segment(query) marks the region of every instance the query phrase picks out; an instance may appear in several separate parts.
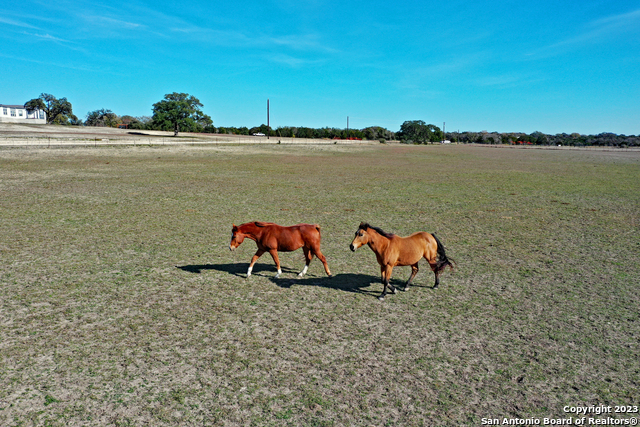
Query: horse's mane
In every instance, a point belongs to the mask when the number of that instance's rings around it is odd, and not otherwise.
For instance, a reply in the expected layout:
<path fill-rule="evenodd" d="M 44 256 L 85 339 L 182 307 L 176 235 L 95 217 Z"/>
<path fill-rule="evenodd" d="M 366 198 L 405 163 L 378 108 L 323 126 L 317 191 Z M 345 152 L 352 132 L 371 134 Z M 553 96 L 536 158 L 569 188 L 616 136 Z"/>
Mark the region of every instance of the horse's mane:
<path fill-rule="evenodd" d="M 258 227 L 263 227 L 271 225 L 274 225 L 274 223 L 270 222 L 268 222 L 254 221 L 254 224 Z"/>
<path fill-rule="evenodd" d="M 382 228 L 372 226 L 367 223 L 361 223 L 359 227 L 359 229 L 368 230 L 366 229 L 371 229 L 375 231 L 379 234 L 387 238 L 390 238 L 396 235 L 392 233 L 388 233 L 381 229 Z"/>

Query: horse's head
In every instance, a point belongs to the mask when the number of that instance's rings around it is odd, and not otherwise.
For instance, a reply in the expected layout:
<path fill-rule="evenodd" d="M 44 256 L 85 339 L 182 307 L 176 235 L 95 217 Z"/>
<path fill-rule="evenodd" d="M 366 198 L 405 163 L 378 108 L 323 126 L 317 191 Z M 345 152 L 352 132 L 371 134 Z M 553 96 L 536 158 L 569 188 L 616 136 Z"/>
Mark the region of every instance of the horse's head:
<path fill-rule="evenodd" d="M 351 251 L 354 251 L 358 248 L 369 243 L 369 236 L 367 232 L 368 228 L 368 224 L 361 223 L 358 229 L 355 234 L 354 238 L 350 245 Z"/>
<path fill-rule="evenodd" d="M 229 249 L 232 251 L 236 249 L 244 240 L 245 236 L 246 235 L 242 233 L 237 226 L 233 225 L 232 226 L 232 233 L 231 240 L 229 245 Z"/>

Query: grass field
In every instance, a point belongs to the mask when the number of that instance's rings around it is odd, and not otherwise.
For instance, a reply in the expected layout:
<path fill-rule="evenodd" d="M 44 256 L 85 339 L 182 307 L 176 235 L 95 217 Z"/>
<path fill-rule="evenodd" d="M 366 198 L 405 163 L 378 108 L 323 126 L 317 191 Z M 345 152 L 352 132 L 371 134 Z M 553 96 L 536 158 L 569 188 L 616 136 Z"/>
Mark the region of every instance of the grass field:
<path fill-rule="evenodd" d="M 539 419 L 572 417 L 562 408 L 593 405 L 640 405 L 640 152 L 501 149 L 463 146 L 380 145 L 307 147 L 288 146 L 166 147 L 0 150 L 0 426 L 160 426 L 165 425 L 246 426 L 390 426 L 481 425 L 483 418 Z M 352 254 L 348 246 L 361 220 L 402 236 L 420 230 L 437 233 L 458 268 L 442 275 L 440 288 L 432 290 L 433 276 L 424 260 L 411 290 L 376 300 L 382 289 L 375 255 L 365 247 Z M 254 220 L 272 221 L 285 225 L 303 222 L 322 224 L 322 248 L 335 277 L 327 278 L 318 259 L 313 261 L 305 279 L 295 277 L 303 265 L 302 251 L 280 254 L 284 274 L 278 280 L 269 254 L 259 260 L 249 280 L 244 277 L 256 244 L 248 240 L 233 253 L 228 250 L 231 225 Z M 411 269 L 395 268 L 392 283 L 401 286 Z M 629 419 L 629 414 L 611 414 L 613 418 Z"/>

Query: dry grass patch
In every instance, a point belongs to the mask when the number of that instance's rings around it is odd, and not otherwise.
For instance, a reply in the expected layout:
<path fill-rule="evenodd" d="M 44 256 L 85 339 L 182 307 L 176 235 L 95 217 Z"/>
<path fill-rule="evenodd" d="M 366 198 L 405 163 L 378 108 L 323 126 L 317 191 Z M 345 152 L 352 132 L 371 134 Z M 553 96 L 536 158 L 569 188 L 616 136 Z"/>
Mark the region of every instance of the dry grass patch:
<path fill-rule="evenodd" d="M 483 417 L 564 417 L 563 405 L 637 405 L 640 382 L 639 264 L 640 157 L 635 153 L 493 149 L 478 147 L 369 146 L 157 147 L 61 150 L 0 150 L 0 283 L 0 425 L 45 425 L 292 425 L 324 426 L 357 425 L 478 425 Z M 424 263 L 412 289 L 380 301 L 379 267 L 369 249 L 352 254 L 347 246 L 361 220 L 405 236 L 417 229 L 437 233 L 458 265 L 456 272 L 443 274 L 440 289 L 432 290 L 433 277 Z M 244 273 L 255 248 L 249 240 L 232 254 L 228 249 L 231 225 L 253 220 L 275 221 L 284 225 L 305 222 L 322 224 L 323 249 L 335 278 L 326 278 L 320 262 L 314 260 L 305 279 L 295 278 L 304 263 L 301 251 L 281 255 L 283 278 L 274 280 L 275 268 L 268 256 L 261 258 L 248 281 Z M 394 270 L 396 285 L 408 278 L 408 267 Z"/>

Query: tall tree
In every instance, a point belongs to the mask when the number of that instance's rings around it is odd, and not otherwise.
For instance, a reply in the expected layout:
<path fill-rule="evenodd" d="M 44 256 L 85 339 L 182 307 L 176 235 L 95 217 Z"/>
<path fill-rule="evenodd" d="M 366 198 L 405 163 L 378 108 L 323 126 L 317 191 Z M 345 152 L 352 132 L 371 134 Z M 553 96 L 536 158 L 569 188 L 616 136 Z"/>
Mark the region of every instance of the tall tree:
<path fill-rule="evenodd" d="M 58 99 L 54 96 L 50 94 L 42 93 L 39 98 L 33 99 L 29 101 L 25 104 L 25 108 L 30 109 L 39 109 L 44 110 L 47 116 L 47 123 L 51 124 L 74 125 L 81 124 L 77 117 L 73 114 L 72 105 L 66 98 L 62 98 Z"/>
<path fill-rule="evenodd" d="M 100 109 L 88 113 L 85 120 L 85 126 L 108 127 L 112 127 L 118 123 L 119 119 L 117 115 L 110 110 L 106 109 Z"/>
<path fill-rule="evenodd" d="M 36 98 L 31 100 L 24 104 L 25 109 L 29 110 L 27 111 L 31 111 L 40 110 L 45 111 L 46 107 L 43 100 L 40 98 Z"/>
<path fill-rule="evenodd" d="M 423 120 L 416 120 L 414 121 L 406 121 L 402 124 L 398 135 L 402 140 L 417 143 L 435 142 L 441 140 L 443 137 L 442 131 L 436 126 L 432 124 L 427 125 Z"/>
<path fill-rule="evenodd" d="M 213 122 L 209 116 L 203 113 L 200 109 L 203 106 L 197 98 L 185 93 L 175 93 L 165 95 L 164 100 L 153 105 L 153 115 L 152 120 L 154 128 L 162 130 L 173 130 L 176 137 L 179 131 L 201 132 L 205 126 L 212 125 Z"/>
<path fill-rule="evenodd" d="M 400 125 L 400 138 L 404 141 L 411 141 L 419 144 L 423 144 L 429 140 L 429 135 L 428 131 L 427 124 L 421 120 L 408 120 Z"/>

